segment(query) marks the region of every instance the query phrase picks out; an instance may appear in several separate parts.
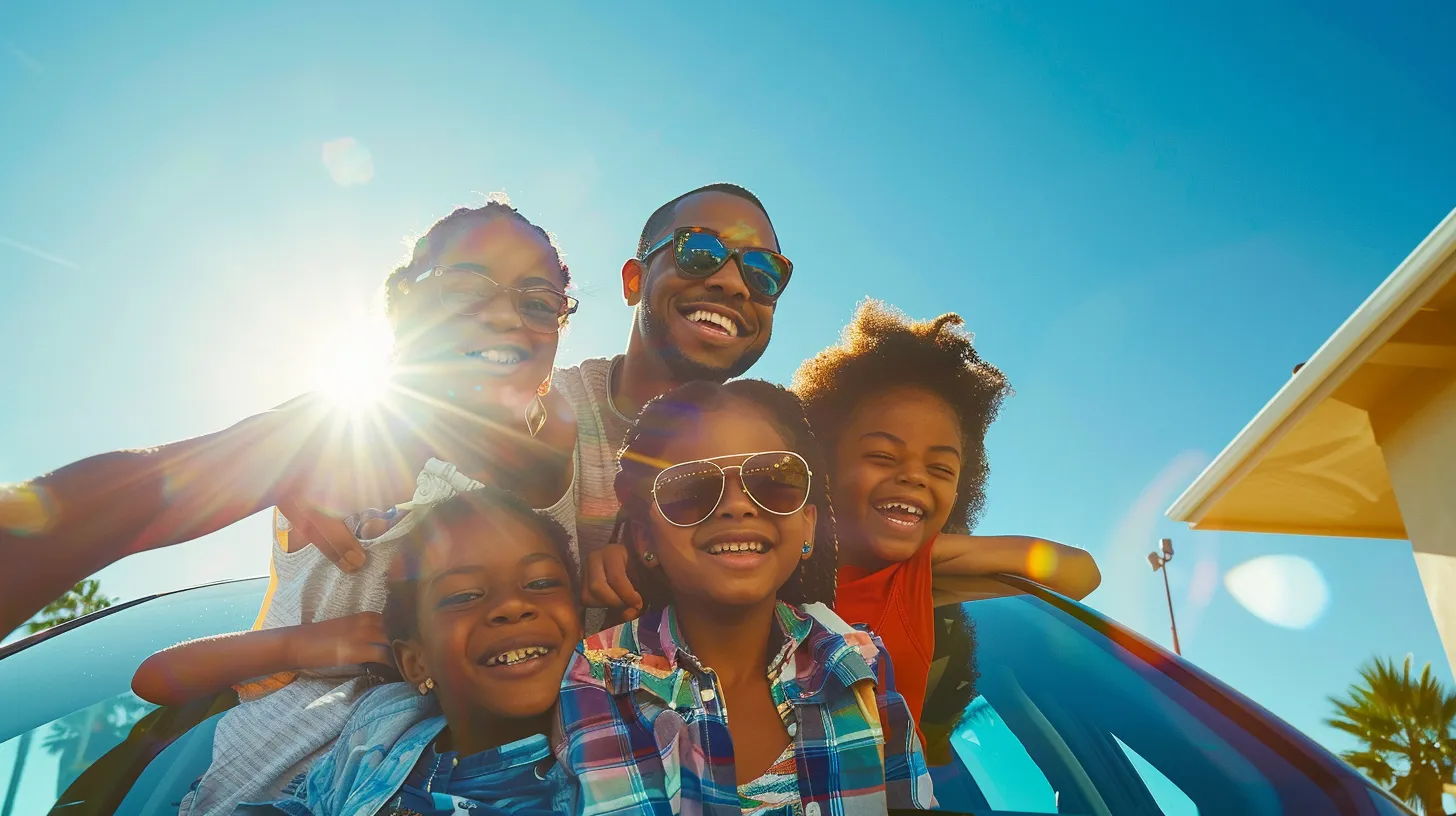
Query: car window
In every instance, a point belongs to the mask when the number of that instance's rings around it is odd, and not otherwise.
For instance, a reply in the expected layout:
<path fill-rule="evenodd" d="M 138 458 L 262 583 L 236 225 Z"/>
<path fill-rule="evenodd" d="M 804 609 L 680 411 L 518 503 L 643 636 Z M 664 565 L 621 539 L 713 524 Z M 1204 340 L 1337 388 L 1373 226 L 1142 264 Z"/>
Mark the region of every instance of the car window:
<path fill-rule="evenodd" d="M 967 772 L 976 782 L 987 808 L 999 811 L 1054 814 L 1058 812 L 1056 792 L 1015 734 L 983 696 L 978 696 L 967 709 L 958 729 L 952 738 L 952 747 Z"/>
<path fill-rule="evenodd" d="M 20 647 L 0 660 L 0 752 L 0 816 L 21 816 L 59 811 L 66 813 L 176 813 L 176 804 L 211 758 L 211 722 L 236 701 L 233 693 L 175 708 L 156 708 L 130 692 L 131 675 L 143 659 L 158 650 L 188 639 L 249 628 L 255 618 L 266 586 L 265 578 L 219 584 L 165 595 L 103 614 L 59 634 Z"/>
<path fill-rule="evenodd" d="M 1165 776 L 1151 763 L 1144 759 L 1119 739 L 1117 744 L 1127 757 L 1161 810 L 1166 816 L 1198 816 L 1198 810 L 1192 799 Z"/>
<path fill-rule="evenodd" d="M 1033 594 L 976 600 L 937 610 L 937 657 L 923 723 L 940 805 L 945 809 L 981 813 L 1054 813 L 1099 816 L 1189 816 L 1196 813 L 1236 813 L 1252 816 L 1339 811 L 1331 796 L 1345 796 L 1333 771 L 1316 768 L 1302 748 L 1281 736 L 1289 728 L 1253 706 L 1231 701 L 1197 676 L 1157 664 L 1162 658 L 1128 633 L 1095 617 L 1079 618 Z M 949 752 L 936 749 L 940 733 L 948 735 Z"/>

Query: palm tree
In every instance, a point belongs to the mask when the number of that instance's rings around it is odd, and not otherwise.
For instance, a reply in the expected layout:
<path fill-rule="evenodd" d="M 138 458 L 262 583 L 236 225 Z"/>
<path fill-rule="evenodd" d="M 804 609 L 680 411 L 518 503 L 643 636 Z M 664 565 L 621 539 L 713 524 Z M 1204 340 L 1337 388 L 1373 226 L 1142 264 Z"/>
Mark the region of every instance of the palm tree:
<path fill-rule="evenodd" d="M 113 603 L 113 599 L 100 594 L 98 579 L 85 579 L 43 609 L 35 618 L 25 625 L 26 634 L 30 635 L 108 607 Z M 21 735 L 17 747 L 17 753 L 5 799 L 0 801 L 0 816 L 11 816 L 19 784 L 30 750 L 34 731 L 27 731 Z M 65 744 L 65 740 L 53 735 L 45 747 L 53 752 L 64 753 L 64 748 L 54 747 Z M 58 725 L 55 734 L 60 735 L 62 727 Z M 88 710 L 76 714 L 89 714 Z"/>
<path fill-rule="evenodd" d="M 1366 747 L 1341 753 L 1344 759 L 1409 805 L 1419 805 L 1427 816 L 1445 816 L 1443 801 L 1444 786 L 1452 781 L 1456 766 L 1456 747 L 1451 730 L 1456 722 L 1456 696 L 1433 676 L 1429 662 L 1416 677 L 1412 677 L 1412 658 L 1408 655 L 1400 667 L 1392 660 L 1374 658 L 1360 669 L 1361 682 L 1351 685 L 1345 699 L 1329 698 L 1338 714 L 1325 723 L 1358 738 Z"/>
<path fill-rule="evenodd" d="M 99 593 L 99 581 L 95 579 L 85 579 L 43 609 L 38 616 L 26 625 L 26 634 L 33 634 L 110 606 L 114 600 Z"/>

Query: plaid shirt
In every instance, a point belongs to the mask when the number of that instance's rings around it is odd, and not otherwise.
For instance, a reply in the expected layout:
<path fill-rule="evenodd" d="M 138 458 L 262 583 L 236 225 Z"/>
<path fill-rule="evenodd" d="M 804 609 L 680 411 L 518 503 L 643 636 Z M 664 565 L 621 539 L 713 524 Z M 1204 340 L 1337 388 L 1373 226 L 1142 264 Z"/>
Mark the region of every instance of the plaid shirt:
<path fill-rule="evenodd" d="M 716 675 L 700 663 L 683 645 L 670 607 L 586 639 L 575 653 L 564 680 L 559 707 L 557 757 L 578 785 L 578 813 L 589 815 L 614 813 L 687 814 L 741 814 L 731 740 Z M 824 607 L 805 611 L 780 603 L 776 615 L 785 643 L 771 670 L 774 699 L 794 741 L 799 800 L 783 812 L 810 815 L 884 814 L 887 807 L 932 808 L 931 780 L 905 701 L 894 689 L 890 660 L 875 636 L 847 626 Z"/>

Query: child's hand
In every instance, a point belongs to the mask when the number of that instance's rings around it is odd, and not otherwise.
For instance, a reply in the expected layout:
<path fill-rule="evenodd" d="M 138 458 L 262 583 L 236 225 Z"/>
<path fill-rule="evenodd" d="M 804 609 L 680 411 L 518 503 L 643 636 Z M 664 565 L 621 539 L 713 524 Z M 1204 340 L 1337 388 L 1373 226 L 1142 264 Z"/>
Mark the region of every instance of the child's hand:
<path fill-rule="evenodd" d="M 622 618 L 629 621 L 634 619 L 640 614 L 644 601 L 629 579 L 627 571 L 629 555 L 625 546 L 619 543 L 612 543 L 587 554 L 583 572 L 584 577 L 582 594 L 583 604 L 589 608 L 598 607 L 621 611 Z"/>
<path fill-rule="evenodd" d="M 392 649 L 383 629 L 383 619 L 379 613 L 363 612 L 339 618 L 298 626 L 290 638 L 295 666 L 301 669 L 316 669 L 372 663 L 390 666 L 394 664 Z"/>

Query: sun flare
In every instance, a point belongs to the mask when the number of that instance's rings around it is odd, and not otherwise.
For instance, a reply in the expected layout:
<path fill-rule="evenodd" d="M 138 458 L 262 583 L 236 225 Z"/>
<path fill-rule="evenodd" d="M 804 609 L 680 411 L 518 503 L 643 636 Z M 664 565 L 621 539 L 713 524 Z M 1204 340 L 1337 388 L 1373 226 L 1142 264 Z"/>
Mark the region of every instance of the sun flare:
<path fill-rule="evenodd" d="M 338 334 L 337 342 L 330 345 L 323 354 L 318 376 L 319 388 L 339 405 L 352 411 L 367 409 L 378 404 L 387 391 L 391 372 L 392 338 L 388 327 L 382 320 L 360 319 Z"/>

